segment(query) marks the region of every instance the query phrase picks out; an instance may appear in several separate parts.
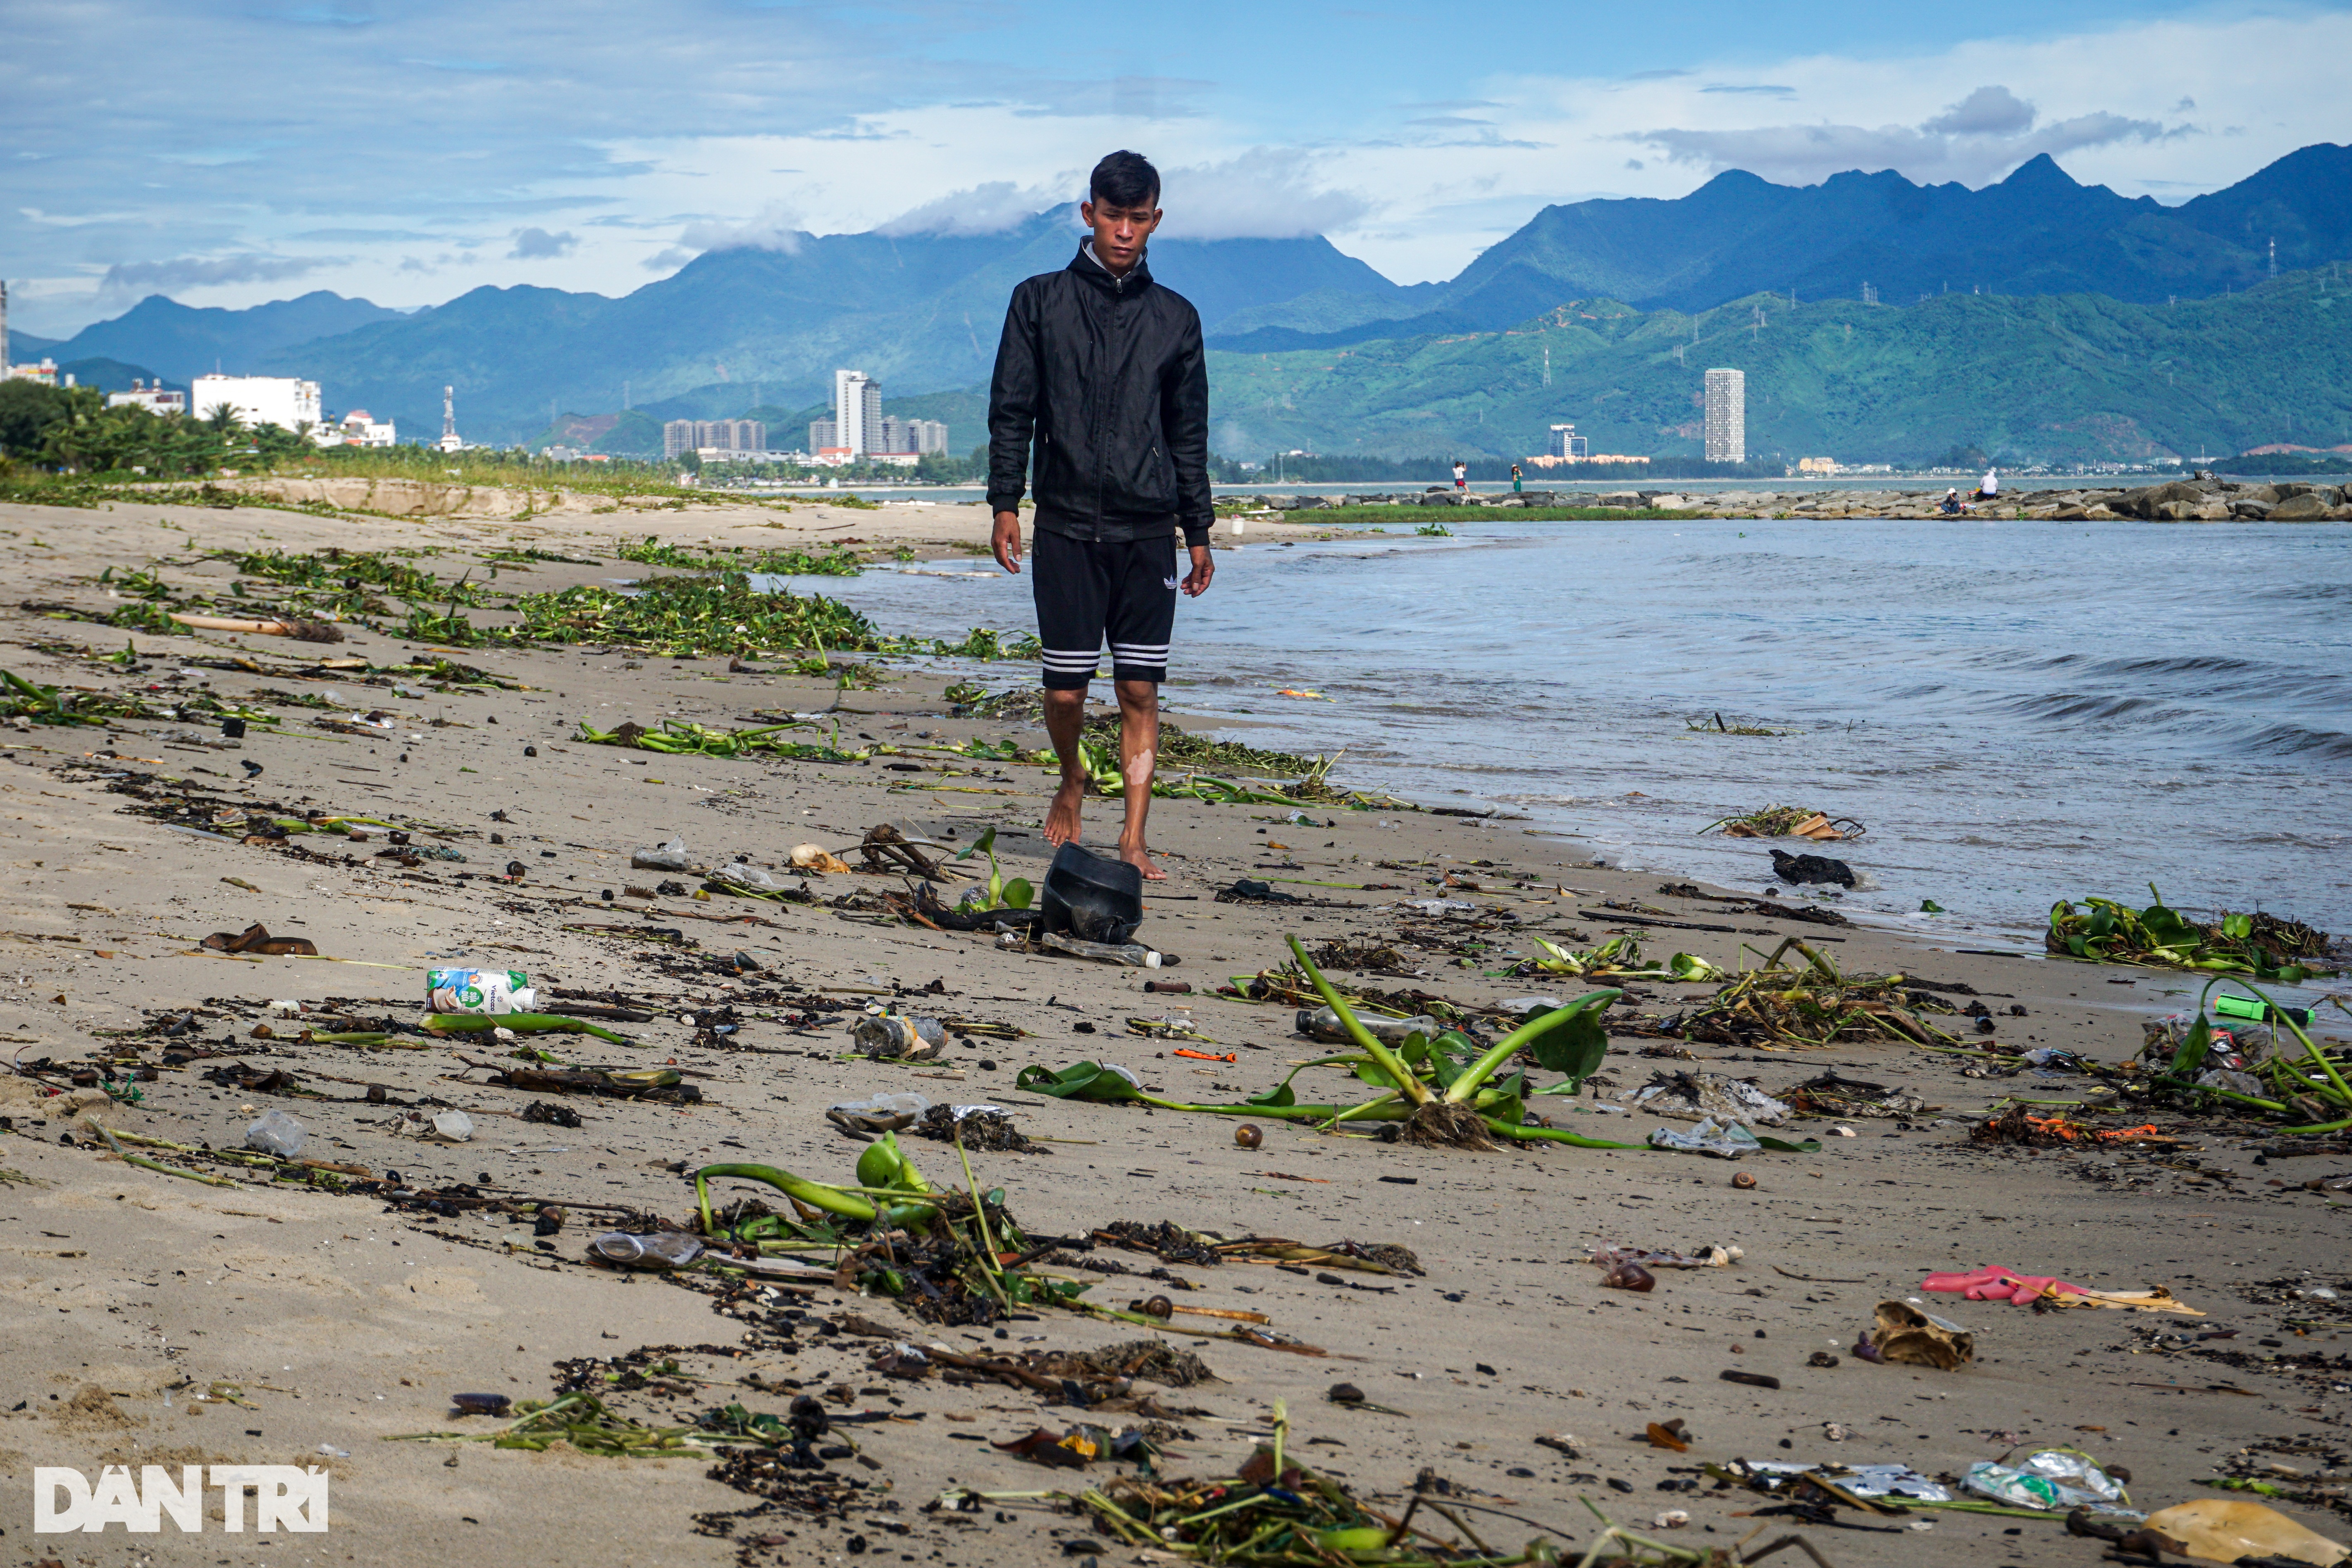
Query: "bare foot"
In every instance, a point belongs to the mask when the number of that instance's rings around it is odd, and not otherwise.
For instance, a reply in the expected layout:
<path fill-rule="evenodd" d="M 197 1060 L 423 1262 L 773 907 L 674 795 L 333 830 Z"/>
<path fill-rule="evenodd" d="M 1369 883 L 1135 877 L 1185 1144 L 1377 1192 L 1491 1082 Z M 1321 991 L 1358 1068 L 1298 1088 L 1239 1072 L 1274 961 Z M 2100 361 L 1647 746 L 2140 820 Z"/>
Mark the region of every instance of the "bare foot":
<path fill-rule="evenodd" d="M 1057 847 L 1078 841 L 1081 836 L 1081 806 L 1085 780 L 1064 780 L 1054 797 L 1045 822 L 1044 832 L 1048 842 Z"/>
<path fill-rule="evenodd" d="M 1137 867 L 1145 881 L 1166 880 L 1166 873 L 1152 861 L 1148 848 L 1139 844 L 1132 845 L 1122 843 L 1119 849 L 1119 858 L 1128 863 Z"/>

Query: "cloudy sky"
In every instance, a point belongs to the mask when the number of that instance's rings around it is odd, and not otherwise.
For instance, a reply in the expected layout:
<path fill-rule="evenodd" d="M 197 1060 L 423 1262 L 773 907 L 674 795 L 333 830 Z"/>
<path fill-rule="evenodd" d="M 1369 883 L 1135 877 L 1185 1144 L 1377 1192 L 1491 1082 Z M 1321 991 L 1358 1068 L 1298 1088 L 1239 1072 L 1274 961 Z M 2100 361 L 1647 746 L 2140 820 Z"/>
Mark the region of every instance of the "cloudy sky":
<path fill-rule="evenodd" d="M 1446 278 L 1547 204 L 1600 196 L 1677 196 L 1729 166 L 1798 184 L 1853 167 L 1981 186 L 2044 151 L 2079 179 L 2172 202 L 2231 183 L 2300 145 L 2339 138 L 2352 5 L 2178 5 L 2174 0 L 1984 0 L 1966 8 L 1835 0 L 1772 5 L 1708 0 L 1670 7 L 1491 0 L 1472 7 L 1213 2 L 1114 7 L 1066 0 L 672 0 L 659 7 L 581 0 L 558 7 L 457 0 L 13 0 L 0 64 L 0 254 L 18 329 L 59 336 L 159 291 L 193 304 L 240 306 L 321 288 L 407 308 L 491 283 L 626 293 L 712 247 L 877 226 L 983 231 L 1074 195 L 1099 152 L 1132 145 L 1162 165 L 1171 236 L 1322 234 L 1401 282 Z"/>

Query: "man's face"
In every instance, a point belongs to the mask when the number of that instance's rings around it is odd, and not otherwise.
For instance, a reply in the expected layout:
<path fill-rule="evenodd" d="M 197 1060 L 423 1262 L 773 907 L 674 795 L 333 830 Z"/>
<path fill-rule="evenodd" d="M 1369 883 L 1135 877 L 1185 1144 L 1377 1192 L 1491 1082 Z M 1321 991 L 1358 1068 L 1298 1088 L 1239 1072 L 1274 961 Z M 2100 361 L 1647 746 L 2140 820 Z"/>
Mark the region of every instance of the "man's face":
<path fill-rule="evenodd" d="M 1124 276 L 1135 264 L 1163 215 L 1158 207 L 1147 205 L 1126 206 L 1089 200 L 1081 205 L 1081 217 L 1093 230 L 1094 255 L 1116 276 Z"/>

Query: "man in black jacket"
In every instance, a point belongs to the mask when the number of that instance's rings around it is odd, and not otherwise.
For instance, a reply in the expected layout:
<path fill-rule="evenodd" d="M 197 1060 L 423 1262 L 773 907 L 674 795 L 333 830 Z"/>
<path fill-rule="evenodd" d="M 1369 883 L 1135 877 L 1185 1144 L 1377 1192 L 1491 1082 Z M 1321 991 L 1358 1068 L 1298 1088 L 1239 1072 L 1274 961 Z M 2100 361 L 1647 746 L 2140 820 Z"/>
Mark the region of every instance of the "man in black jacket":
<path fill-rule="evenodd" d="M 1164 879 L 1146 848 L 1145 831 L 1159 737 L 1157 687 L 1165 676 L 1179 583 L 1173 538 L 1181 527 L 1192 564 L 1181 585 L 1189 596 L 1205 592 L 1214 573 L 1208 541 L 1213 513 L 1206 466 L 1208 396 L 1202 330 L 1193 306 L 1150 278 L 1144 247 L 1161 217 L 1158 173 L 1141 155 L 1121 150 L 1097 164 L 1080 216 L 1092 231 L 1066 268 L 1026 279 L 1013 291 L 991 389 L 989 500 L 995 559 L 1011 574 L 1022 570 L 1018 506 L 1034 463 L 1034 584 L 1043 651 L 1045 722 L 1063 771 L 1044 829 L 1054 845 L 1077 840 L 1086 775 L 1077 757 L 1087 690 L 1107 638 L 1121 716 L 1120 746 L 1125 812 L 1118 853 L 1150 879 Z"/>

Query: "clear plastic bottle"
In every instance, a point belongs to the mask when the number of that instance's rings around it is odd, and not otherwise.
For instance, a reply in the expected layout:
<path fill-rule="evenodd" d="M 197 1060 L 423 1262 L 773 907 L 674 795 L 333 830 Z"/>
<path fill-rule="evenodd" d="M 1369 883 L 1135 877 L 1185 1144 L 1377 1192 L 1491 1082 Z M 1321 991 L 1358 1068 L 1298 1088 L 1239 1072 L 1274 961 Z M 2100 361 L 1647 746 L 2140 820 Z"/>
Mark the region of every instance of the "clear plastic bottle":
<path fill-rule="evenodd" d="M 1132 942 L 1116 945 L 1089 942 L 1059 933 L 1047 933 L 1040 939 L 1043 946 L 1067 955 L 1136 967 L 1158 969 L 1171 962 L 1167 956 L 1142 944 Z"/>

